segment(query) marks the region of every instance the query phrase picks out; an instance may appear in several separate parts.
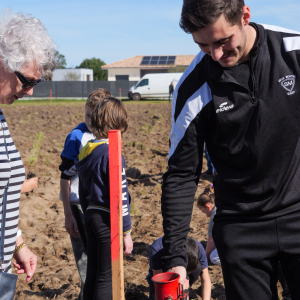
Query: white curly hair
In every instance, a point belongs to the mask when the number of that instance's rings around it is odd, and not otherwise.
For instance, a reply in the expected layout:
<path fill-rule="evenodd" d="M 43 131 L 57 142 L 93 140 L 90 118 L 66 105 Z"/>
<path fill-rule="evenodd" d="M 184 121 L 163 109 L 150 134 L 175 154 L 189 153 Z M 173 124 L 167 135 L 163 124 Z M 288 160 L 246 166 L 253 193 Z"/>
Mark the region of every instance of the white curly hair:
<path fill-rule="evenodd" d="M 10 72 L 17 71 L 28 65 L 32 64 L 38 67 L 39 72 L 42 77 L 51 77 L 52 73 L 56 65 L 56 47 L 55 45 L 49 36 L 46 29 L 38 19 L 30 15 L 26 15 L 21 13 L 17 14 L 11 14 L 10 11 L 5 11 L 0 17 L 0 60 L 3 67 Z"/>

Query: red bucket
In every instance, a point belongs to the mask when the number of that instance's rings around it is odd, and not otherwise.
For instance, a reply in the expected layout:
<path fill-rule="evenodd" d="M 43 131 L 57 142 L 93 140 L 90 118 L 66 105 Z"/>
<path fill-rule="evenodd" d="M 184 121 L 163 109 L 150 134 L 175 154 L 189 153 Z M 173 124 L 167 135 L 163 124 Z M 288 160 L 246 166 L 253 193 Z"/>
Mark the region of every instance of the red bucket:
<path fill-rule="evenodd" d="M 163 273 L 157 274 L 152 277 L 152 281 L 154 282 L 156 298 L 156 300 L 177 300 L 179 296 L 179 279 L 180 275 L 176 273 L 172 272 L 165 272 L 167 273 Z"/>

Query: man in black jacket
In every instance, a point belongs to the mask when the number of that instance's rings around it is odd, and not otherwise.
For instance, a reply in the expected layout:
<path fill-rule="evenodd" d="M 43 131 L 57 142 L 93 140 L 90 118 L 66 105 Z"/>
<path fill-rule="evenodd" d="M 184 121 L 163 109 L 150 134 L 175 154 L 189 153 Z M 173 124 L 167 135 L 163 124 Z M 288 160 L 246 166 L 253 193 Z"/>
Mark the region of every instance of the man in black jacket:
<path fill-rule="evenodd" d="M 171 101 L 171 96 L 173 96 L 174 88 L 173 82 L 171 82 L 171 84 L 169 86 L 169 104 Z"/>
<path fill-rule="evenodd" d="M 179 81 L 174 92 L 172 126 L 170 137 L 171 146 L 168 163 L 168 170 L 164 175 L 162 194 L 162 210 L 165 236 L 163 242 L 166 253 L 164 264 L 166 270 L 175 271 L 181 275 L 181 282 L 185 278 L 187 261 L 185 250 L 195 193 L 202 167 L 203 145 L 204 140 L 218 174 L 214 180 L 217 211 L 214 221 L 213 237 L 220 256 L 225 285 L 227 300 L 277 299 L 277 266 L 280 261 L 294 300 L 300 298 L 299 280 L 300 276 L 300 90 L 300 33 L 277 27 L 250 23 L 251 13 L 243 0 L 184 0 L 180 25 L 184 31 L 191 34 L 201 50 Z"/>

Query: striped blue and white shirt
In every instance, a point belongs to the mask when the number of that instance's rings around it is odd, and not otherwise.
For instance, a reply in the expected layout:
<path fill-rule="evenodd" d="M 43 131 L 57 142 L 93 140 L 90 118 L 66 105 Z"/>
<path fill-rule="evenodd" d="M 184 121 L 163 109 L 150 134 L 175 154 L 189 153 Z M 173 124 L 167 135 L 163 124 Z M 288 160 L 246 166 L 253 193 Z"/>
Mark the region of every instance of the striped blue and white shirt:
<path fill-rule="evenodd" d="M 0 227 L 1 229 L 3 196 L 4 190 L 8 182 L 7 199 L 6 216 L 4 238 L 5 239 L 4 246 L 4 262 L 2 266 L 4 272 L 11 273 L 11 260 L 15 249 L 19 216 L 19 206 L 21 187 L 25 178 L 25 170 L 19 153 L 15 146 L 9 131 L 5 118 L 1 109 L 0 110 L 0 122 L 1 120 L 0 129 Z M 5 146 L 4 135 L 6 140 L 8 155 Z"/>

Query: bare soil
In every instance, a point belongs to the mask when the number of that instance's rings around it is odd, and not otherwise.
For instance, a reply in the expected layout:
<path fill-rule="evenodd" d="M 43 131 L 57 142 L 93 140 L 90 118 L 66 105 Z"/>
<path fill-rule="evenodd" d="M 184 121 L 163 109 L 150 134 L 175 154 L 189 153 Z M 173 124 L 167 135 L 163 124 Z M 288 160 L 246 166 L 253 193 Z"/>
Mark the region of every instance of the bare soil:
<path fill-rule="evenodd" d="M 20 153 L 27 172 L 35 173 L 39 178 L 39 186 L 31 193 L 22 195 L 20 205 L 20 227 L 23 232 L 24 239 L 30 248 L 38 257 L 38 264 L 36 272 L 33 278 L 29 283 L 25 283 L 25 275 L 20 275 L 17 285 L 16 300 L 35 299 L 77 299 L 80 289 L 80 281 L 73 254 L 69 236 L 64 227 L 64 217 L 63 206 L 58 197 L 60 173 L 58 169 L 60 162 L 60 156 L 67 134 L 80 123 L 84 121 L 84 104 L 68 105 L 20 105 L 4 106 L 2 109 L 6 117 L 11 134 Z M 142 300 L 148 298 L 148 286 L 146 278 L 148 271 L 148 258 L 150 246 L 154 240 L 163 235 L 161 210 L 160 206 L 162 175 L 166 171 L 169 145 L 168 140 L 171 127 L 171 105 L 167 103 L 154 104 L 140 103 L 126 104 L 129 114 L 129 128 L 123 137 L 123 154 L 126 160 L 129 189 L 133 200 L 131 213 L 132 221 L 134 249 L 132 254 L 125 259 L 125 294 L 127 300 Z M 206 242 L 208 219 L 194 204 L 191 226 L 191 236 L 200 241 Z M 212 299 L 225 300 L 224 286 L 221 267 L 209 265 L 209 272 L 212 283 Z M 30 149 L 38 132 L 43 132 L 44 141 L 34 166 L 29 166 Z M 201 299 L 201 284 L 199 279 L 193 286 L 190 299 Z M 195 199 L 210 181 L 203 181 L 198 187 Z M 206 168 L 206 162 L 204 158 L 203 172 Z"/>

